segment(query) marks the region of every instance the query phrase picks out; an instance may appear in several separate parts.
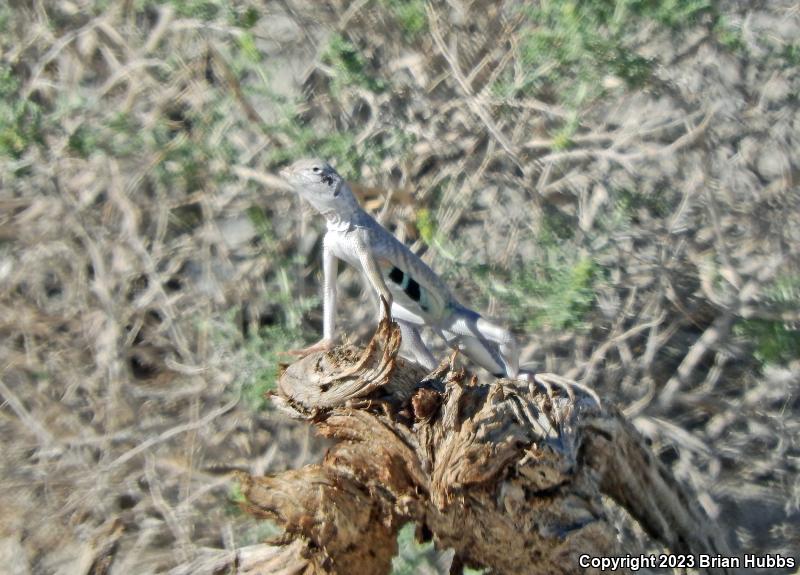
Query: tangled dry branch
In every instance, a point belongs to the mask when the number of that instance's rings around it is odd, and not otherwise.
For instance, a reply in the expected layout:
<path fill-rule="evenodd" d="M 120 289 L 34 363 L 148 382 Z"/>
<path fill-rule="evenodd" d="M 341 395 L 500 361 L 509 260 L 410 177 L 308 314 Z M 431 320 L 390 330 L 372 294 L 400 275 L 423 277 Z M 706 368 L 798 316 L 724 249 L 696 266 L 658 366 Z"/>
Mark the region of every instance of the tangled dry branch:
<path fill-rule="evenodd" d="M 541 374 L 529 382 L 503 380 L 480 386 L 446 360 L 430 375 L 397 355 L 400 341 L 399 328 L 384 319 L 365 351 L 344 347 L 306 357 L 286 368 L 272 401 L 292 416 L 310 422 L 324 435 L 338 441 L 321 463 L 267 477 L 241 476 L 247 509 L 258 516 L 276 520 L 286 531 L 281 540 L 265 547 L 270 553 L 290 554 L 298 573 L 389 573 L 399 527 L 413 521 L 421 537 L 434 540 L 439 547 L 455 549 L 454 565 L 489 568 L 496 573 L 584 573 L 579 556 L 618 556 L 637 551 L 624 546 L 608 517 L 609 499 L 625 509 L 652 536 L 675 553 L 727 554 L 724 537 L 703 512 L 689 489 L 675 481 L 667 468 L 652 454 L 637 431 L 616 410 L 602 407 L 594 396 L 556 376 Z M 253 572 L 275 573 L 279 570 L 262 567 Z M 728 573 L 726 569 L 709 569 L 708 573 Z"/>

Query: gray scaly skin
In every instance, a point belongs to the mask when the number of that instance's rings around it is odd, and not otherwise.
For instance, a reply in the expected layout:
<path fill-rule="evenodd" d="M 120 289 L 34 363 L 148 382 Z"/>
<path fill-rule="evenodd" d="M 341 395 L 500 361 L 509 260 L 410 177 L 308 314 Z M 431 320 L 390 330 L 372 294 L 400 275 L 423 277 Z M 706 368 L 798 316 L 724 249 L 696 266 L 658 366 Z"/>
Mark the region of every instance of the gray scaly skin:
<path fill-rule="evenodd" d="M 299 352 L 303 354 L 332 348 L 335 331 L 337 259 L 344 260 L 362 272 L 376 292 L 386 300 L 392 317 L 400 326 L 404 342 L 411 350 L 417 362 L 430 370 L 437 362 L 420 337 L 419 327 L 428 326 L 445 340 L 450 347 L 458 350 L 496 376 L 514 378 L 518 373 L 518 354 L 515 340 L 509 331 L 487 320 L 458 302 L 444 283 L 432 269 L 360 207 L 349 186 L 331 166 L 317 158 L 298 161 L 281 171 L 281 176 L 327 220 L 323 252 L 324 292 L 323 317 L 323 338 L 316 344 Z"/>

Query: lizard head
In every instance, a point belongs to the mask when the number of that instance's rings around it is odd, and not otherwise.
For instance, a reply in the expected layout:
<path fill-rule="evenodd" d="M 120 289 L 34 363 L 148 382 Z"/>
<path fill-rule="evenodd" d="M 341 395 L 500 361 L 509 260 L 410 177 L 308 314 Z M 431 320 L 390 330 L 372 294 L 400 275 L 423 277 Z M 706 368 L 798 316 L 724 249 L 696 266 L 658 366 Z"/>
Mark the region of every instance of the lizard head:
<path fill-rule="evenodd" d="M 305 199 L 311 203 L 318 211 L 324 213 L 333 211 L 339 213 L 357 208 L 357 203 L 348 185 L 332 166 L 320 159 L 303 159 L 296 162 L 280 171 L 280 175 Z"/>

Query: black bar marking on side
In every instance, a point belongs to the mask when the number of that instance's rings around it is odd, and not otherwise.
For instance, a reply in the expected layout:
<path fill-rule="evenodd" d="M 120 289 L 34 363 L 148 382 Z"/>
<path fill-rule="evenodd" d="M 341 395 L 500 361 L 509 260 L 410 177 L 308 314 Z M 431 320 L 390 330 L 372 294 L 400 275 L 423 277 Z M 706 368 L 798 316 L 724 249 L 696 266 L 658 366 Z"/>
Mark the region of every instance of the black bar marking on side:
<path fill-rule="evenodd" d="M 405 293 L 413 300 L 419 302 L 421 295 L 420 287 L 418 283 L 413 279 L 409 277 L 408 284 L 404 289 Z"/>
<path fill-rule="evenodd" d="M 404 272 L 397 267 L 393 267 L 388 276 L 393 282 L 397 284 L 401 284 L 404 278 Z"/>

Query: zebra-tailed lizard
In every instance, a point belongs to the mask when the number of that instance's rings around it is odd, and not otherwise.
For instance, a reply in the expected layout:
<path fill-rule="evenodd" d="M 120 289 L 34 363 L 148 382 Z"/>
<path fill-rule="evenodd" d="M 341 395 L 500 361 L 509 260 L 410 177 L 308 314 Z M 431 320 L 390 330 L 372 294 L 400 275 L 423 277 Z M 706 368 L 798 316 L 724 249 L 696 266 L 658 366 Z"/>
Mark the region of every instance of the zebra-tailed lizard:
<path fill-rule="evenodd" d="M 281 175 L 307 201 L 326 218 L 327 226 L 323 250 L 324 297 L 323 306 L 323 339 L 299 353 L 304 354 L 332 348 L 335 331 L 337 259 L 343 260 L 362 272 L 380 297 L 386 301 L 392 317 L 400 326 L 403 341 L 410 349 L 417 362 L 429 369 L 434 369 L 436 361 L 420 336 L 419 328 L 426 325 L 443 338 L 451 348 L 460 350 L 463 354 L 496 376 L 513 378 L 518 375 L 518 352 L 513 335 L 507 330 L 487 320 L 458 302 L 444 283 L 432 269 L 360 207 L 349 186 L 330 165 L 316 158 L 298 161 L 281 171 Z"/>

